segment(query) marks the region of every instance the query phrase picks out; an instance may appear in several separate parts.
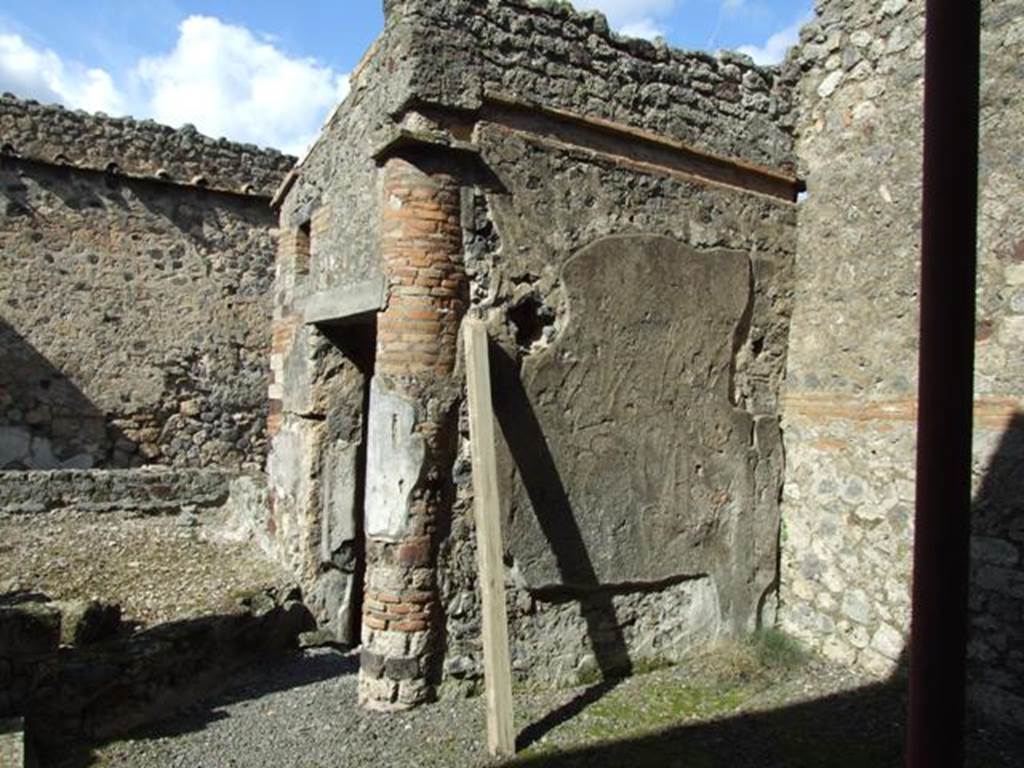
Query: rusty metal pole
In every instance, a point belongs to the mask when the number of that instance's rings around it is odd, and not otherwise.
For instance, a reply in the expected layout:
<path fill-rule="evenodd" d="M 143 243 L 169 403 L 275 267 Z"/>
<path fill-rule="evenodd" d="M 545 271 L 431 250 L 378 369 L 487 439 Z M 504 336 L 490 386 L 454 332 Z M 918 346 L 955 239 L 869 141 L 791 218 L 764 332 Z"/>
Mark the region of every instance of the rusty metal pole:
<path fill-rule="evenodd" d="M 975 304 L 980 46 L 980 0 L 928 0 L 926 10 L 923 195 L 920 323 L 919 396 L 912 631 L 910 655 L 910 710 L 907 749 L 908 768 L 963 766 L 971 487 L 971 454 Z"/>

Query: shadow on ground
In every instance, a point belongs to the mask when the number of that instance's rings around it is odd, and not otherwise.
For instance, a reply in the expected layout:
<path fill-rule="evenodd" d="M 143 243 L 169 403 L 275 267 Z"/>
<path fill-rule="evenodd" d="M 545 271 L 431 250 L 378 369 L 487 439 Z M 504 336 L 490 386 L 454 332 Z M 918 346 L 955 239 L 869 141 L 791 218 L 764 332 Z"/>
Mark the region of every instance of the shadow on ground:
<path fill-rule="evenodd" d="M 209 724 L 225 718 L 224 708 L 239 702 L 259 699 L 269 694 L 301 687 L 355 673 L 358 668 L 358 658 L 352 654 L 323 649 L 315 652 L 297 653 L 288 657 L 247 668 L 189 706 L 167 708 L 167 718 L 130 731 L 127 735 L 134 741 L 166 738 L 205 729 Z M 43 743 L 34 745 L 40 768 L 86 768 L 95 764 L 95 749 L 100 744 L 84 743 L 53 745 Z"/>
<path fill-rule="evenodd" d="M 896 680 L 766 712 L 740 715 L 710 722 L 701 722 L 555 754 L 543 754 L 514 761 L 512 765 L 534 768 L 558 768 L 607 766 L 687 768 L 895 768 L 902 765 L 902 749 L 904 713 L 904 683 Z"/>
<path fill-rule="evenodd" d="M 906 680 L 902 674 L 888 681 L 768 711 L 743 714 L 707 722 L 699 722 L 570 750 L 519 757 L 506 765 L 527 768 L 622 768 L 902 768 L 906 703 Z M 1014 768 L 1024 764 L 1024 734 L 972 725 L 968 729 L 968 768 Z"/>

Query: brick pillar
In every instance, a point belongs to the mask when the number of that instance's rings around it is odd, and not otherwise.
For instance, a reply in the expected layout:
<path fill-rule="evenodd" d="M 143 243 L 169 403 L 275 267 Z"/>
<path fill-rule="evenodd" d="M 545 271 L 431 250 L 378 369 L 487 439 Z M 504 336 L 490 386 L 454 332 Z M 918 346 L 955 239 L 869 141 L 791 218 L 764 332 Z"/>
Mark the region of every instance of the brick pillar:
<path fill-rule="evenodd" d="M 451 473 L 457 434 L 457 407 L 461 388 L 454 379 L 459 324 L 466 308 L 466 280 L 462 259 L 459 181 L 435 159 L 413 161 L 392 157 L 384 167 L 382 246 L 383 267 L 390 286 L 388 306 L 378 317 L 376 364 L 370 402 L 366 514 L 366 572 L 359 696 L 366 708 L 389 710 L 410 708 L 431 698 L 439 675 L 441 619 L 436 589 L 435 568 L 439 528 L 444 529 L 451 505 Z"/>

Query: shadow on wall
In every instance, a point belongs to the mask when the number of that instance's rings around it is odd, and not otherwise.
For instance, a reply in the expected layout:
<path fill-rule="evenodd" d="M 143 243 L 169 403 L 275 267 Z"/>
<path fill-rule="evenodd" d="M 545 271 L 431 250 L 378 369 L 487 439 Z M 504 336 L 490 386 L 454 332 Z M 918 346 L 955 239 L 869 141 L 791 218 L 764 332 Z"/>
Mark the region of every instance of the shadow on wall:
<path fill-rule="evenodd" d="M 1024 412 L 1017 411 L 1012 418 L 992 456 L 973 504 L 970 601 L 969 692 L 973 706 L 982 713 L 1016 725 L 1024 731 Z"/>
<path fill-rule="evenodd" d="M 906 651 L 894 675 L 886 681 L 813 700 L 715 722 L 683 726 L 567 752 L 518 760 L 516 765 L 558 768 L 573 766 L 697 766 L 816 768 L 902 767 L 906 704 Z M 970 668 L 966 690 L 973 704 L 967 728 L 968 767 L 1020 766 L 1024 757 L 1024 577 L 1024 413 L 1016 413 L 999 441 L 973 503 L 972 535 Z M 492 342 L 491 357 L 496 392 L 496 416 L 527 488 L 534 509 L 546 512 L 541 523 L 557 558 L 565 582 L 596 587 L 580 600 L 604 680 L 522 730 L 516 744 L 520 751 L 607 694 L 630 668 L 626 644 L 616 622 L 610 595 L 599 589 L 568 500 L 539 425 L 519 381 L 516 362 Z"/>
<path fill-rule="evenodd" d="M 108 467 L 131 466 L 135 447 L 81 391 L 8 323 L 0 319 L 0 470 L 57 469 L 86 469 L 98 466 Z"/>
<path fill-rule="evenodd" d="M 165 737 L 201 729 L 223 716 L 222 706 L 354 672 L 355 659 L 336 655 L 284 656 L 297 647 L 297 635 L 316 626 L 307 609 L 296 600 L 255 595 L 234 612 L 177 620 L 136 631 L 131 624 L 118 625 L 107 618 L 81 623 L 70 646 L 62 636 L 66 617 L 54 612 L 42 594 L 0 594 L 0 606 L 20 606 L 20 613 L 6 617 L 6 645 L 0 645 L 0 655 L 13 681 L 0 687 L 0 717 L 24 714 L 28 743 L 42 766 L 77 768 L 93 764 L 93 745 L 132 731 L 134 740 Z"/>
<path fill-rule="evenodd" d="M 600 585 L 563 484 L 540 425 L 521 382 L 517 361 L 492 340 L 489 346 L 494 391 L 501 394 L 494 400 L 495 415 L 544 534 L 555 556 L 563 584 L 569 585 L 552 599 L 579 601 L 602 682 L 589 688 L 567 704 L 526 728 L 517 738 L 517 749 L 523 749 L 603 696 L 633 671 L 627 645 L 616 615 L 611 592 Z"/>

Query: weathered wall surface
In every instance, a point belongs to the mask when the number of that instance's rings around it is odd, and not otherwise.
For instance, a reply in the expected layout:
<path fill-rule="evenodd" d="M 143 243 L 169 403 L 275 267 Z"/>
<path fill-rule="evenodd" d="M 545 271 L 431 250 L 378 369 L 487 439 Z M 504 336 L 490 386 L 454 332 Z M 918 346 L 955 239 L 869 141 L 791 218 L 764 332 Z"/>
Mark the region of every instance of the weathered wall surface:
<path fill-rule="evenodd" d="M 387 29 L 354 79 L 352 96 L 340 107 L 282 199 L 283 237 L 276 274 L 271 479 L 273 536 L 310 582 L 330 586 L 335 606 L 349 603 L 349 572 L 332 562 L 331 517 L 366 512 L 368 590 L 363 615 L 363 686 L 369 704 L 386 707 L 412 703 L 443 678 L 453 691 L 477 686 L 481 673 L 472 500 L 464 406 L 457 434 L 448 408 L 461 383 L 461 367 L 449 379 L 453 324 L 464 310 L 461 273 L 464 263 L 470 306 L 490 323 L 501 422 L 510 610 L 516 669 L 523 678 L 565 680 L 625 670 L 631 659 L 677 659 L 701 643 L 772 620 L 782 459 L 777 397 L 784 370 L 795 240 L 794 184 L 783 172 L 793 165 L 788 76 L 739 58 L 690 55 L 611 35 L 600 15 L 578 16 L 553 3 L 389 2 Z M 361 322 L 315 327 L 302 323 L 305 297 L 386 274 L 390 294 L 376 330 Z M 356 457 L 369 432 L 366 489 L 356 471 L 331 465 L 330 452 Z M 348 414 L 344 434 L 328 427 L 333 410 Z M 386 189 L 372 156 L 394 172 Z M 694 167 L 700 150 L 726 156 Z M 332 607 L 317 613 L 328 626 L 338 619 Z M 376 355 L 360 354 L 368 337 Z M 393 484 L 401 497 L 380 497 Z"/>
<path fill-rule="evenodd" d="M 0 144 L 5 154 L 15 154 L 50 162 L 103 171 L 115 166 L 120 173 L 133 177 L 159 178 L 184 184 L 195 184 L 228 191 L 270 196 L 295 159 L 277 151 L 206 137 L 191 126 L 176 129 L 147 120 L 142 121 L 69 110 L 3 94 L 0 98 Z"/>
<path fill-rule="evenodd" d="M 301 165 L 280 206 L 280 236 L 274 283 L 270 398 L 270 453 L 268 462 L 271 512 L 268 524 L 268 543 L 300 577 L 318 620 L 342 641 L 356 640 L 362 585 L 354 581 L 362 546 L 362 457 L 365 452 L 365 405 L 374 356 L 375 321 L 319 329 L 303 322 L 306 298 L 323 290 L 381 278 L 380 245 L 380 177 L 373 155 L 383 144 L 392 123 L 386 114 L 403 100 L 405 62 L 401 36 L 386 35 L 376 42 L 352 76 L 350 94 L 328 121 L 321 136 Z"/>
<path fill-rule="evenodd" d="M 777 396 L 783 375 L 796 235 L 793 181 L 783 175 L 793 162 L 788 74 L 759 70 L 743 57 L 690 55 L 611 35 L 601 16 L 513 2 L 389 2 L 387 29 L 353 79 L 352 92 L 301 166 L 281 205 L 283 238 L 275 280 L 270 475 L 272 537 L 324 603 L 315 610 L 320 621 L 342 637 L 357 575 L 337 556 L 352 544 L 330 538 L 330 530 L 354 531 L 358 542 L 365 495 L 368 589 L 362 617 L 362 690 L 371 706 L 389 708 L 418 700 L 442 679 L 452 691 L 476 687 L 482 673 L 465 404 L 457 434 L 448 409 L 461 384 L 461 365 L 449 380 L 453 324 L 464 309 L 460 275 L 464 262 L 470 303 L 489 323 L 501 420 L 510 611 L 516 670 L 524 678 L 567 680 L 628 669 L 631 658 L 677 658 L 702 643 L 772 621 L 781 459 Z M 311 327 L 301 315 L 309 295 L 363 283 L 386 273 L 390 296 L 376 328 L 363 322 Z M 729 179 L 702 180 L 673 140 L 725 156 Z M 742 189 L 754 177 L 770 179 L 774 195 Z M 386 147 L 393 172 L 387 189 L 377 163 Z M 620 122 L 578 124 L 556 112 Z M 753 171 L 728 159 L 762 163 L 769 171 Z M 335 412 L 345 414 L 343 431 L 331 426 Z"/>
<path fill-rule="evenodd" d="M 682 51 L 613 33 L 601 13 L 576 13 L 568 3 L 519 0 L 443 0 L 436 2 L 397 0 L 389 3 L 391 19 L 428 33 L 411 35 L 408 52 L 413 62 L 409 88 L 421 99 L 451 106 L 478 108 L 490 97 L 501 95 L 642 128 L 707 151 L 776 168 L 787 168 L 792 141 L 790 117 L 792 92 L 778 71 L 755 67 L 748 57 L 725 54 L 719 58 L 705 53 Z"/>
<path fill-rule="evenodd" d="M 261 468 L 265 449 L 265 400 L 274 250 L 272 213 L 265 197 L 216 193 L 175 184 L 134 179 L 24 159 L 6 158 L 0 171 L 4 209 L 0 225 L 0 352 L 0 469 L 123 467 L 151 464 Z M 30 116 L 43 136 L 63 124 L 69 113 L 22 105 Z M 107 127 L 111 142 L 121 141 L 125 129 L 118 122 Z M 0 115 L 9 114 L 15 103 L 7 97 Z"/>
<path fill-rule="evenodd" d="M 521 675 L 563 681 L 622 670 L 639 659 L 677 660 L 704 642 L 752 629 L 762 617 L 771 623 L 782 460 L 776 407 L 785 361 L 795 229 L 793 204 L 653 172 L 641 173 L 620 163 L 541 142 L 503 128 L 484 125 L 476 132 L 483 160 L 501 183 L 502 194 L 476 190 L 471 215 L 464 214 L 467 267 L 476 311 L 489 319 L 497 416 L 502 435 L 499 445 L 514 662 Z M 445 672 L 453 689 L 472 684 L 481 671 L 468 440 L 464 434 L 455 475 L 457 494 L 450 535 L 442 547 L 442 589 L 449 646 Z"/>
<path fill-rule="evenodd" d="M 783 410 L 787 468 L 783 502 L 782 625 L 831 658 L 885 675 L 900 660 L 909 620 L 909 580 L 912 533 L 919 246 L 924 4 L 921 0 L 847 1 L 819 2 L 818 19 L 802 30 L 801 45 L 790 63 L 801 70 L 798 154 L 809 195 L 800 207 L 796 297 Z M 971 679 L 977 702 L 1019 723 L 1022 719 L 1022 590 L 1019 486 L 1024 326 L 1021 286 L 1024 223 L 1019 204 L 1024 188 L 1019 146 L 1024 110 L 1018 88 L 1024 39 L 1020 2 L 984 2 L 981 135 L 981 205 L 975 427 L 976 516 L 973 545 Z"/>

